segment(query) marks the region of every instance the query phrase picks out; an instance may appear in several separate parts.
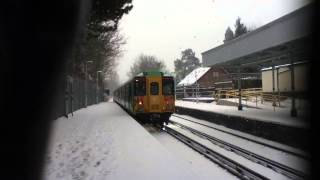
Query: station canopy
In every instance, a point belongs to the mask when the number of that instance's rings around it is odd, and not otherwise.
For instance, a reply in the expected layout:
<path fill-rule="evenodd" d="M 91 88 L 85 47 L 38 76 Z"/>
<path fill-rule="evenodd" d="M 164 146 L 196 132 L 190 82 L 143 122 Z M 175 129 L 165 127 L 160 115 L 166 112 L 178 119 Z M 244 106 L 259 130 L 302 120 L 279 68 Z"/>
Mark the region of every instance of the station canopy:
<path fill-rule="evenodd" d="M 310 35 L 311 33 L 311 23 L 313 12 L 314 4 L 311 3 L 295 11 L 267 24 L 259 28 L 234 39 L 214 48 L 202 53 L 202 57 L 203 65 L 208 67 L 212 66 L 219 67 L 219 66 L 230 69 L 248 68 L 260 70 L 260 69 L 271 66 L 292 63 L 298 61 L 310 61 L 311 39 Z"/>

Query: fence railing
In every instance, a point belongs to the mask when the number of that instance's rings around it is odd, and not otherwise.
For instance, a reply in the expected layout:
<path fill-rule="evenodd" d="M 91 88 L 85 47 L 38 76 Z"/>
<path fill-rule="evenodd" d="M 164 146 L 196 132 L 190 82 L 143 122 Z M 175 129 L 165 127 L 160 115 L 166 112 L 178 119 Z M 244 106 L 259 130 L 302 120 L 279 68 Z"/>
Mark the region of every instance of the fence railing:
<path fill-rule="evenodd" d="M 242 89 L 239 94 L 239 90 L 238 89 L 228 90 L 217 90 L 217 94 L 216 92 L 215 97 L 216 101 L 218 101 L 222 98 L 239 98 L 241 92 L 241 99 L 245 100 L 246 101 L 251 101 L 256 103 L 256 104 L 256 106 L 258 105 L 257 103 L 260 102 L 261 102 L 262 105 L 264 101 L 272 102 L 272 105 L 275 106 L 281 106 L 281 101 L 286 99 L 289 97 L 281 95 L 280 94 L 280 93 L 277 94 L 262 92 L 262 88 L 250 88 L 246 89 Z"/>
<path fill-rule="evenodd" d="M 65 79 L 64 88 L 61 88 L 60 93 L 63 98 L 55 105 L 60 107 L 56 108 L 56 118 L 63 116 L 73 115 L 73 112 L 79 109 L 104 101 L 104 95 L 103 86 L 98 86 L 96 82 L 89 80 L 86 81 L 80 78 L 77 78 L 69 76 Z"/>
<path fill-rule="evenodd" d="M 217 101 L 217 103 L 220 99 L 229 98 L 239 98 L 240 94 L 238 89 L 217 89 L 214 87 L 202 87 L 191 86 L 187 87 L 180 87 L 176 88 L 176 99 L 180 99 L 194 97 L 194 98 L 199 97 L 214 97 L 215 101 Z M 279 93 L 267 93 L 262 91 L 262 88 L 248 88 L 246 89 L 241 89 L 241 99 L 246 102 L 244 103 L 251 102 L 255 102 L 257 108 L 259 101 L 262 105 L 265 101 L 267 102 L 271 102 L 274 107 L 278 106 L 279 108 L 281 105 L 281 101 L 286 99 L 290 97 L 282 95 Z"/>
<path fill-rule="evenodd" d="M 197 87 L 193 86 L 191 87 L 182 87 L 176 88 L 176 92 L 175 90 L 176 95 L 176 99 L 180 99 L 192 97 L 213 97 L 214 95 L 214 87 Z"/>

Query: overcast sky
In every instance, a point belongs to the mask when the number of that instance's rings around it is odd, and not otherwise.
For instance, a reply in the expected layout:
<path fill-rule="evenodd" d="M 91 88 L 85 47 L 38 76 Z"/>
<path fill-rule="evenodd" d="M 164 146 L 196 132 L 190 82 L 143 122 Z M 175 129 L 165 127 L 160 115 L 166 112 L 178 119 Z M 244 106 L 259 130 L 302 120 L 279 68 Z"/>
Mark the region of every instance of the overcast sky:
<path fill-rule="evenodd" d="M 244 24 L 249 27 L 259 27 L 293 11 L 307 4 L 311 0 L 133 0 L 133 8 L 128 15 L 125 15 L 120 22 L 120 31 L 126 39 L 127 44 L 123 46 L 124 54 L 119 60 L 118 72 L 120 77 L 120 81 L 123 82 L 128 79 L 127 73 L 137 56 L 142 53 L 149 55 L 153 55 L 163 60 L 170 71 L 174 71 L 174 60 L 181 57 L 181 51 L 187 48 L 192 48 L 195 52 L 197 57 L 201 60 L 201 53 L 217 46 L 223 43 L 225 30 L 229 26 L 233 31 L 236 18 L 239 16 Z"/>

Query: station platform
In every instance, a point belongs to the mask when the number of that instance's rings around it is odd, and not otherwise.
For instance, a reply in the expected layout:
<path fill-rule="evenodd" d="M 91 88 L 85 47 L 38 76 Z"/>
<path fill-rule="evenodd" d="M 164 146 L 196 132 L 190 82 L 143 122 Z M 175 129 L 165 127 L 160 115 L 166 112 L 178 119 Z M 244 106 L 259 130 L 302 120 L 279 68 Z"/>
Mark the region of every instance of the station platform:
<path fill-rule="evenodd" d="M 75 112 L 74 116 L 67 118 L 63 117 L 54 121 L 52 128 L 52 133 L 45 162 L 45 170 L 43 179 L 107 179 L 118 180 L 122 179 L 145 180 L 170 179 L 174 180 L 179 179 L 203 179 L 190 168 L 187 163 L 176 157 L 163 146 L 139 124 L 114 102 L 107 102 L 81 109 Z"/>
<path fill-rule="evenodd" d="M 185 101 L 198 102 L 196 101 L 200 102 L 203 102 L 210 103 L 214 101 L 215 99 L 212 97 L 201 97 L 195 98 L 192 97 L 188 98 L 184 98 L 181 100 Z"/>
<path fill-rule="evenodd" d="M 285 107 L 280 107 L 274 108 L 266 103 L 263 105 L 259 104 L 256 108 L 255 104 L 242 102 L 244 103 L 243 110 L 239 111 L 237 106 L 223 105 L 217 105 L 216 102 L 208 103 L 177 100 L 176 103 L 176 113 L 183 114 L 204 120 L 236 130 L 281 143 L 294 147 L 306 150 L 309 150 L 309 132 L 310 134 L 307 112 L 298 112 L 302 116 L 294 117 L 290 117 L 290 108 Z"/>

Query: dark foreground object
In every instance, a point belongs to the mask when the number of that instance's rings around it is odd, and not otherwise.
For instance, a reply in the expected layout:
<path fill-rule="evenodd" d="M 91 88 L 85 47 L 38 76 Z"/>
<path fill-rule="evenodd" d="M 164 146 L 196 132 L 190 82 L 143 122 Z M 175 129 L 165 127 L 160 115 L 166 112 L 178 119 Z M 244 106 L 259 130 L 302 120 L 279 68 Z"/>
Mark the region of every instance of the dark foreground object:
<path fill-rule="evenodd" d="M 225 115 L 216 113 L 181 107 L 176 107 L 176 113 L 181 114 L 187 115 L 220 125 L 222 125 L 228 128 L 240 131 L 257 136 L 270 140 L 289 145 L 307 151 L 309 150 L 309 129 L 305 128 L 301 128 L 293 127 L 277 124 L 271 122 L 267 122 L 249 119 L 241 117 Z"/>
<path fill-rule="evenodd" d="M 57 1 L 20 1 L 22 0 L 10 1 L 1 1 L 0 12 L 0 48 L 1 70 L 1 128 L 2 126 L 1 134 L 2 142 L 1 163 L 3 167 L 1 170 L 0 179 L 21 180 L 36 180 L 41 179 L 46 149 L 49 142 L 50 127 L 52 120 L 56 118 L 55 114 L 56 108 L 60 108 L 59 101 L 63 96 L 59 93 L 64 91 L 65 64 L 70 54 L 73 44 L 80 29 L 80 21 L 85 15 L 81 2 L 56 0 Z"/>

